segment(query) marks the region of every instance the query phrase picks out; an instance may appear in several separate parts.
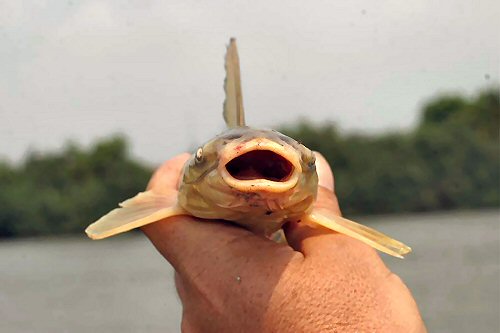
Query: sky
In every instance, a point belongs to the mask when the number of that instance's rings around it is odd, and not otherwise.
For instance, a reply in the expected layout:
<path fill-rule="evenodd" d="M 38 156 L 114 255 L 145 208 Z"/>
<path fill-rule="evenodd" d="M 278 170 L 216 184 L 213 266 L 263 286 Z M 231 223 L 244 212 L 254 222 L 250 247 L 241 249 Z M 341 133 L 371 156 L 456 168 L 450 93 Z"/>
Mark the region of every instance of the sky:
<path fill-rule="evenodd" d="M 225 48 L 231 36 L 237 38 L 241 64 L 243 92 L 247 124 L 257 127 L 275 127 L 306 118 L 318 123 L 334 122 L 345 132 L 379 133 L 388 130 L 408 130 L 418 121 L 418 111 L 426 100 L 439 93 L 456 92 L 472 95 L 482 88 L 499 82 L 500 44 L 500 4 L 499 0 L 475 1 L 466 0 L 418 1 L 383 0 L 377 1 L 192 1 L 158 1 L 148 0 L 116 1 L 36 0 L 30 1 L 0 0 L 0 158 L 18 162 L 30 151 L 50 151 L 61 148 L 70 140 L 85 146 L 114 133 L 124 133 L 129 139 L 134 157 L 155 164 L 202 143 L 224 129 L 222 114 Z"/>

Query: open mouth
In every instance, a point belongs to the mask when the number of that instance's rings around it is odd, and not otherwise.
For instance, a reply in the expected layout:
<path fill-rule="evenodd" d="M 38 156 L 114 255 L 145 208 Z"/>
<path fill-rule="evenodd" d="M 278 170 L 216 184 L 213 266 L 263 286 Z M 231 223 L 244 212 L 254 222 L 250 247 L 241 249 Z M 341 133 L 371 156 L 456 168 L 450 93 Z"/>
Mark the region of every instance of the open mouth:
<path fill-rule="evenodd" d="M 270 150 L 252 150 L 234 158 L 225 165 L 227 172 L 234 178 L 240 180 L 250 180 L 263 179 L 276 182 L 283 182 L 288 180 L 293 173 L 294 167 L 286 158 Z"/>

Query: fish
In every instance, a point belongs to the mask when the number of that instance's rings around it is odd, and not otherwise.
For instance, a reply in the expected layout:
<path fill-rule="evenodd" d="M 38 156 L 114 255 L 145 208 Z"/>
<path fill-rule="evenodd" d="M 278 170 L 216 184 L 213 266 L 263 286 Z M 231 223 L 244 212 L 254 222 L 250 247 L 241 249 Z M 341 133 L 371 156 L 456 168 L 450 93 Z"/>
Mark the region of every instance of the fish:
<path fill-rule="evenodd" d="M 253 232 L 270 238 L 281 230 L 286 221 L 299 221 L 313 227 L 320 226 L 349 236 L 365 243 L 380 251 L 399 258 L 411 252 L 410 247 L 378 231 L 340 216 L 327 209 L 314 207 L 318 189 L 318 178 L 315 153 L 296 140 L 272 129 L 259 129 L 246 126 L 244 112 L 238 51 L 235 38 L 231 38 L 226 53 L 225 61 L 226 77 L 224 82 L 225 98 L 222 115 L 228 128 L 197 149 L 185 163 L 177 190 L 164 191 L 160 194 L 152 190 L 145 191 L 119 204 L 119 208 L 113 210 L 88 226 L 84 232 L 92 239 L 102 239 L 174 216 L 189 215 L 203 219 L 214 219 L 230 221 Z"/>

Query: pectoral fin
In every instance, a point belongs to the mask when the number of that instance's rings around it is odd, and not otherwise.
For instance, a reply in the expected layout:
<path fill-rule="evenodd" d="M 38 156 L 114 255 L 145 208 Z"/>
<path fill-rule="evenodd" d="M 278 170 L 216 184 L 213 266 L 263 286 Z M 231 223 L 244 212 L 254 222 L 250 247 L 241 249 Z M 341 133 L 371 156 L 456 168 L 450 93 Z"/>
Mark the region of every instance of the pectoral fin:
<path fill-rule="evenodd" d="M 380 251 L 399 258 L 403 258 L 404 255 L 411 252 L 411 248 L 404 244 L 398 241 L 393 239 L 386 235 L 373 229 L 368 227 L 336 215 L 326 210 L 315 209 L 312 213 L 305 218 L 304 221 L 309 224 L 316 224 L 346 235 L 361 241 Z"/>
<path fill-rule="evenodd" d="M 177 191 L 173 191 L 165 194 L 157 194 L 151 191 L 146 191 L 138 194 L 134 197 L 119 204 L 120 208 L 116 208 L 87 227 L 85 231 L 89 237 L 96 240 L 112 236 L 171 216 L 187 214 L 184 210 L 177 205 Z"/>

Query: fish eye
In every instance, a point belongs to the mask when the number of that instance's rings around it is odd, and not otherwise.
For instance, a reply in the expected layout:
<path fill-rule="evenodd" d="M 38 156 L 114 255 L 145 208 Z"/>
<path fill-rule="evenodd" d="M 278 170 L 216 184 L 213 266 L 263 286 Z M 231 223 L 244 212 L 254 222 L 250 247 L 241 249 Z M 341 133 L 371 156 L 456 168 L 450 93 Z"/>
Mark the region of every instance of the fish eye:
<path fill-rule="evenodd" d="M 314 169 L 315 169 L 316 155 L 312 150 L 310 153 L 309 159 L 308 157 L 307 163 L 309 167 L 309 168 Z"/>
<path fill-rule="evenodd" d="M 200 148 L 198 148 L 195 154 L 195 158 L 196 162 L 201 162 L 203 159 L 203 150 L 200 146 Z"/>
<path fill-rule="evenodd" d="M 315 163 L 316 159 L 316 155 L 314 151 L 311 151 L 311 160 L 310 158 L 311 163 Z"/>

